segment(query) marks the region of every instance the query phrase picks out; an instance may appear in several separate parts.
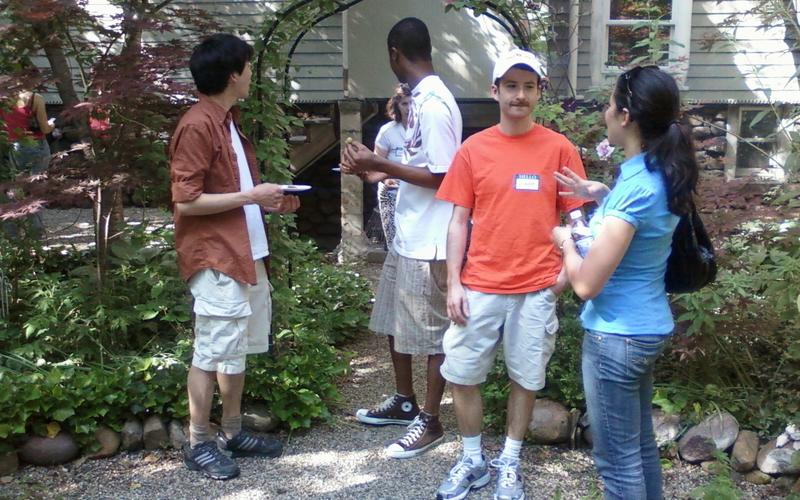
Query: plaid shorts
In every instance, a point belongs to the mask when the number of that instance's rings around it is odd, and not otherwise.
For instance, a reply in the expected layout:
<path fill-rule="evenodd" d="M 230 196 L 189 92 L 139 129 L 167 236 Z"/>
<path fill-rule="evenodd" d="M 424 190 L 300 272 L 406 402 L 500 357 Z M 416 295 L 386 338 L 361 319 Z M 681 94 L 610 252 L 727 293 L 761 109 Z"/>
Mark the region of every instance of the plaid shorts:
<path fill-rule="evenodd" d="M 447 270 L 445 261 L 432 261 L 411 259 L 399 255 L 391 249 L 385 260 L 371 317 L 369 328 L 379 335 L 390 335 L 394 337 L 394 349 L 399 353 L 419 355 L 442 354 L 442 338 L 450 323 L 447 315 L 446 296 Z"/>

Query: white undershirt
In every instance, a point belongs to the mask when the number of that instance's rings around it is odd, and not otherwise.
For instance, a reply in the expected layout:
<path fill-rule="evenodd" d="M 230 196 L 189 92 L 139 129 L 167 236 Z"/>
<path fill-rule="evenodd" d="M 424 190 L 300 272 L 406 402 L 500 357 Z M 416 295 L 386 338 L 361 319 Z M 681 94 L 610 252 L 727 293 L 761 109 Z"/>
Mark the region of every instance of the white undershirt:
<path fill-rule="evenodd" d="M 262 215 L 260 207 L 256 204 L 248 204 L 243 206 L 245 212 L 247 228 L 249 237 L 252 255 L 254 260 L 261 259 L 269 255 L 269 250 L 264 221 Z M 230 123 L 230 130 L 232 143 L 237 159 L 240 181 L 240 191 L 243 192 L 253 189 L 254 185 L 247 160 L 242 143 L 235 125 L 232 120 Z"/>

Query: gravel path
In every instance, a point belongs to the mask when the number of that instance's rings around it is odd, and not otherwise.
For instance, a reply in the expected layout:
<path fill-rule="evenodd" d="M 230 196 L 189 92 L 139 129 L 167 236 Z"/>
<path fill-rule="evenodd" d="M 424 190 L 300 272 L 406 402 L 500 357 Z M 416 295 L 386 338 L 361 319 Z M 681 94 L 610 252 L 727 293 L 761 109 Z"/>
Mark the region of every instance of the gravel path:
<path fill-rule="evenodd" d="M 51 210 L 46 209 L 41 212 L 41 218 L 46 229 L 45 236 L 45 244 L 49 246 L 59 246 L 70 247 L 74 245 L 76 249 L 81 250 L 94 245 L 94 238 L 92 234 L 92 221 L 93 213 L 91 208 L 83 209 Z M 161 209 L 151 208 L 145 209 L 132 207 L 126 209 L 124 215 L 129 226 L 135 226 L 146 220 L 150 226 L 161 226 L 165 224 L 171 224 L 171 214 Z"/>
<path fill-rule="evenodd" d="M 278 459 L 240 459 L 241 478 L 225 482 L 211 481 L 185 469 L 177 451 L 123 453 L 109 459 L 82 461 L 55 467 L 23 467 L 8 484 L 0 485 L 0 498 L 160 499 L 173 498 L 264 499 L 283 498 L 358 499 L 414 499 L 433 498 L 437 487 L 460 451 L 450 394 L 446 392 L 442 407 L 442 420 L 447 430 L 445 442 L 425 455 L 409 460 L 396 460 L 385 457 L 381 451 L 384 445 L 401 435 L 403 428 L 395 426 L 375 428 L 360 425 L 353 416 L 355 409 L 373 404 L 392 393 L 392 371 L 384 340 L 365 333 L 345 347 L 356 354 L 351 363 L 352 373 L 342 386 L 343 400 L 334 410 L 331 422 L 316 425 L 309 431 L 286 436 L 285 453 Z M 599 482 L 588 450 L 570 450 L 566 448 L 526 445 L 521 452 L 528 499 L 566 499 L 599 498 Z M 688 498 L 692 489 L 711 480 L 702 468 L 678 463 L 665 471 L 665 498 Z M 744 499 L 781 498 L 776 489 L 743 483 Z M 485 436 L 484 441 L 490 458 L 499 453 L 503 436 Z M 415 366 L 418 399 L 424 400 L 423 365 L 420 359 Z M 489 486 L 467 497 L 474 500 L 491 499 L 493 487 Z M 380 268 L 375 265 L 365 265 L 364 274 L 374 280 Z"/>

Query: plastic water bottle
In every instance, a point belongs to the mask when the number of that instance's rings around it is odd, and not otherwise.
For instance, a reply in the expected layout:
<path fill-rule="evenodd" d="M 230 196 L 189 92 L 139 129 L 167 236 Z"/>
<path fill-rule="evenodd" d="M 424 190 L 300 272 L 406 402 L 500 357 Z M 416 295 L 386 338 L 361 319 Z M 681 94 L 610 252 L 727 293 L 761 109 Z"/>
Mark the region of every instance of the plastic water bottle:
<path fill-rule="evenodd" d="M 571 222 L 571 234 L 577 250 L 580 256 L 583 258 L 587 255 L 594 238 L 590 229 L 584 217 L 583 213 L 579 208 L 570 212 L 569 214 Z"/>

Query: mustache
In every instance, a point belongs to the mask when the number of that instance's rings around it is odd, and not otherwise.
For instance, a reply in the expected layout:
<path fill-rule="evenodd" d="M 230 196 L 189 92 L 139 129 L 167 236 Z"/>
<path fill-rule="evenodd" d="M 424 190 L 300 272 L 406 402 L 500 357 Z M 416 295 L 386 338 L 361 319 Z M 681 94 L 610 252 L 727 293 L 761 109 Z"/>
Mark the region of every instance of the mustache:
<path fill-rule="evenodd" d="M 522 106 L 529 107 L 530 105 L 531 104 L 527 101 L 514 101 L 510 103 L 510 106 Z"/>

